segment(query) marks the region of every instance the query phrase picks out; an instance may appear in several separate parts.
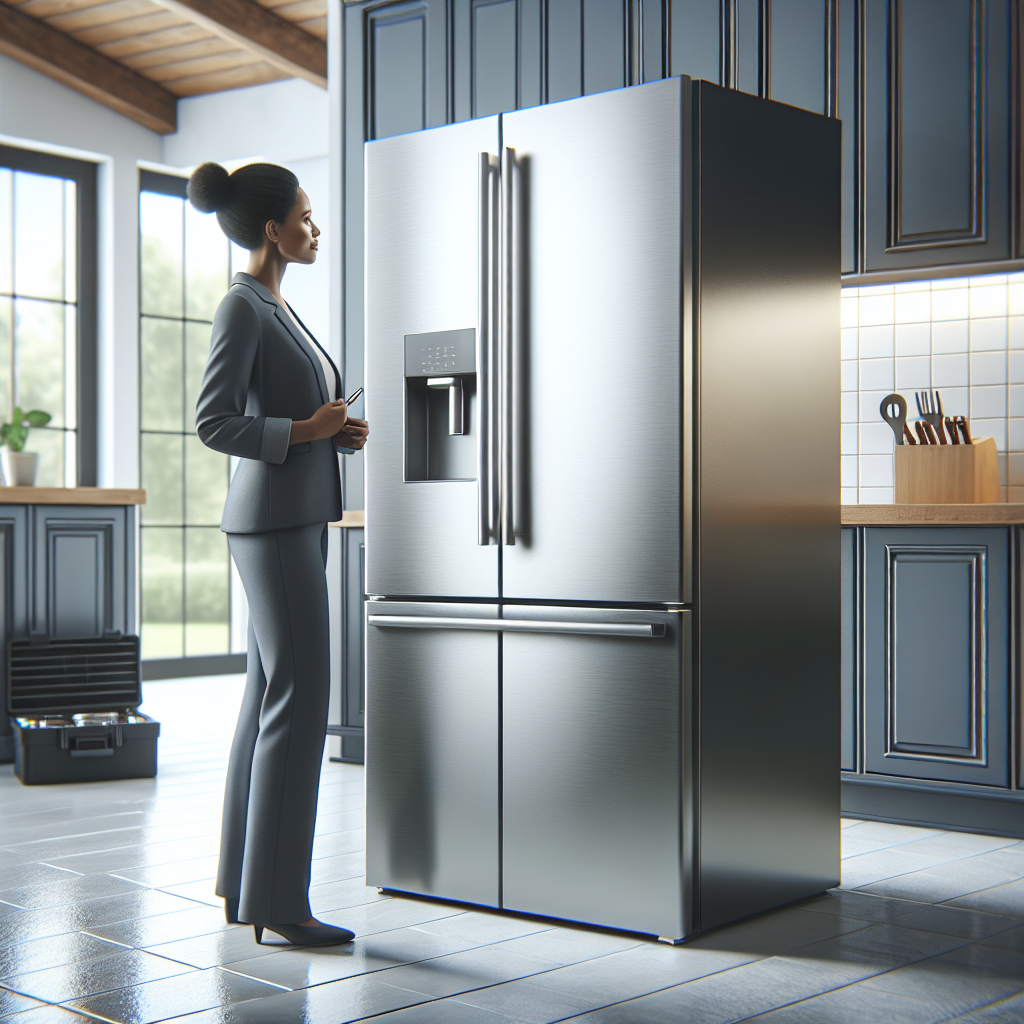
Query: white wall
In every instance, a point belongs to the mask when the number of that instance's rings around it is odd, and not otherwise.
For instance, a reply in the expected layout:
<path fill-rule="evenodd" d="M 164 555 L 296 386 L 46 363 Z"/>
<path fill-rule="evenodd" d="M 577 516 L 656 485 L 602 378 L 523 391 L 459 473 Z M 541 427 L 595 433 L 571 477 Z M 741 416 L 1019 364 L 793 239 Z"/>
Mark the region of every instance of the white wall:
<path fill-rule="evenodd" d="M 178 104 L 178 131 L 162 139 L 162 163 L 182 171 L 208 160 L 234 165 L 259 159 L 277 163 L 292 169 L 310 198 L 315 221 L 322 231 L 317 262 L 311 267 L 290 267 L 282 285 L 283 294 L 318 340 L 338 356 L 337 346 L 331 342 L 329 327 L 330 266 L 333 249 L 330 227 L 328 153 L 328 92 L 297 78 L 181 100 Z"/>
<path fill-rule="evenodd" d="M 155 161 L 161 158 L 161 136 L 5 56 L 0 56 L 0 140 L 8 144 L 53 151 L 95 161 L 98 165 L 99 288 L 98 305 L 99 396 L 99 483 L 106 486 L 138 486 L 137 360 L 137 324 L 138 160 Z"/>

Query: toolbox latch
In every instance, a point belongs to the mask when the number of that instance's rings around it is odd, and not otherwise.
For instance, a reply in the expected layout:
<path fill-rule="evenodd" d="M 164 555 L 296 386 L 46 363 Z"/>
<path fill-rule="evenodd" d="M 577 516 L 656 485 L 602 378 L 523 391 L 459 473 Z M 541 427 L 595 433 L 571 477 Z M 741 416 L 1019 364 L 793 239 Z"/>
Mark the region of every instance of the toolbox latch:
<path fill-rule="evenodd" d="M 101 757 L 113 756 L 114 748 L 122 745 L 123 740 L 121 726 L 116 726 L 101 733 L 93 731 L 87 734 L 67 729 L 61 731 L 61 745 L 63 749 L 68 749 L 72 758 Z"/>

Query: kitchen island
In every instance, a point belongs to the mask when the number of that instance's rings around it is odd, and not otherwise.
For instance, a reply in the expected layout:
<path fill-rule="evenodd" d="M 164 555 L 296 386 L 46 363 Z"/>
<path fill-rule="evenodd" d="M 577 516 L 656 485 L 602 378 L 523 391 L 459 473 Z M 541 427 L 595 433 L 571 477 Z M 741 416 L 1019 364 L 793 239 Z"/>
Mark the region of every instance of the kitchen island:
<path fill-rule="evenodd" d="M 137 632 L 136 598 L 136 506 L 145 503 L 145 490 L 88 487 L 64 488 L 0 486 L 0 555 L 4 572 L 3 613 L 0 617 L 0 694 L 4 703 L 0 718 L 0 762 L 14 761 L 13 737 L 7 716 L 7 641 L 37 635 L 56 637 L 91 637 L 114 631 Z"/>
<path fill-rule="evenodd" d="M 971 505 L 859 505 L 842 507 L 842 809 L 847 816 L 1024 837 L 1024 767 L 1021 756 L 1021 638 L 1020 577 L 1024 504 L 979 504 Z"/>

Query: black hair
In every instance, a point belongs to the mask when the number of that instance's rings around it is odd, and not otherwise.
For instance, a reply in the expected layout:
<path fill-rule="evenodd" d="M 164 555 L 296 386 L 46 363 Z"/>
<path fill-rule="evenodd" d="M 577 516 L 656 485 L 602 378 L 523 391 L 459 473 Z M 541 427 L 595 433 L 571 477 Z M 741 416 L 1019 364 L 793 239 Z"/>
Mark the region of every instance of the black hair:
<path fill-rule="evenodd" d="M 190 176 L 186 191 L 188 199 L 197 210 L 203 213 L 215 212 L 222 231 L 235 243 L 249 250 L 259 249 L 264 245 L 266 221 L 273 220 L 281 223 L 286 220 L 295 204 L 299 185 L 297 177 L 287 168 L 267 163 L 255 163 L 242 166 L 229 175 L 225 167 L 213 162 L 206 162 L 199 165 Z"/>

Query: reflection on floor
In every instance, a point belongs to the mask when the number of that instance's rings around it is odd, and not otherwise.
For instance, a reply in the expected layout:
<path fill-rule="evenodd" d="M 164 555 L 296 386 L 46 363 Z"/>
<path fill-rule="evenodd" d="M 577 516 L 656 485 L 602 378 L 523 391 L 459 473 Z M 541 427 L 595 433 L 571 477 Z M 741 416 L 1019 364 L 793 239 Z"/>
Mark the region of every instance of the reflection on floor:
<path fill-rule="evenodd" d="M 82 1021 L 153 1022 L 171 1019 L 199 1024 L 335 1024 L 356 1020 L 482 1024 L 561 1021 L 639 1024 L 751 1020 L 796 1024 L 947 1021 L 1019 1024 L 1024 1020 L 1024 844 L 1016 840 L 854 821 L 843 822 L 844 887 L 818 899 L 716 931 L 677 949 L 626 936 L 385 897 L 363 884 L 363 783 L 361 766 L 324 764 L 313 869 L 312 908 L 324 920 L 354 929 L 360 937 L 350 946 L 312 952 L 255 946 L 251 929 L 226 926 L 213 889 L 223 774 L 241 680 L 225 678 L 148 684 L 145 709 L 163 722 L 159 778 L 150 781 L 25 788 L 0 765 L 0 1019 L 21 1024 Z"/>

